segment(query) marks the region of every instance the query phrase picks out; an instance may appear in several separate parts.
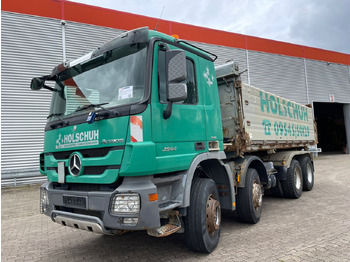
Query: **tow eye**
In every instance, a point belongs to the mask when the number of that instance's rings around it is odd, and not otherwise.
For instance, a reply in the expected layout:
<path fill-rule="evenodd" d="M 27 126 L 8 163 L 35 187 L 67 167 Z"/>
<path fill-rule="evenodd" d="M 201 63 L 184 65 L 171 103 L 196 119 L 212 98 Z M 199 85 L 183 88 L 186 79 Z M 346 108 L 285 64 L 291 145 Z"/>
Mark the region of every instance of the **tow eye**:
<path fill-rule="evenodd" d="M 181 222 L 179 216 L 179 212 L 177 211 L 172 211 L 169 216 L 169 221 L 166 225 L 156 228 L 147 229 L 148 236 L 149 235 L 156 237 L 164 237 L 174 233 L 181 229 Z"/>

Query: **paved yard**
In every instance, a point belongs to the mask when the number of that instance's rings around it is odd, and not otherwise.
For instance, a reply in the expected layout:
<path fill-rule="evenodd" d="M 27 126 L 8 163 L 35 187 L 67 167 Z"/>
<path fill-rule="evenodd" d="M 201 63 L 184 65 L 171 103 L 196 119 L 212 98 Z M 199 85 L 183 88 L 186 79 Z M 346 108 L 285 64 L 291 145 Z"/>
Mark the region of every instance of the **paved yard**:
<path fill-rule="evenodd" d="M 223 213 L 223 224 L 220 243 L 215 251 L 208 255 L 193 253 L 186 248 L 182 234 L 174 234 L 166 238 L 156 238 L 148 236 L 146 232 L 133 232 L 120 236 L 105 236 L 61 226 L 53 222 L 47 217 L 39 214 L 39 186 L 2 190 L 1 257 L 2 261 L 141 261 L 271 261 L 350 261 L 350 155 L 323 155 L 316 160 L 315 186 L 312 192 L 304 192 L 300 199 L 294 200 L 268 197 L 264 197 L 264 202 L 262 218 L 257 225 L 248 225 L 239 223 L 234 213 L 228 212 Z"/>

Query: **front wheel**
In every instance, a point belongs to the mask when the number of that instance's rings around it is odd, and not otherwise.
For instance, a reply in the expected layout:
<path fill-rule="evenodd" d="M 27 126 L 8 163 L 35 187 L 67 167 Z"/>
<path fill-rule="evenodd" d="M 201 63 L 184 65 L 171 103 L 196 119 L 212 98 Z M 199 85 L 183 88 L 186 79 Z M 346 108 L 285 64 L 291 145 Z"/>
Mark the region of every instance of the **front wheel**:
<path fill-rule="evenodd" d="M 237 212 L 239 219 L 243 222 L 255 224 L 260 220 L 262 209 L 262 200 L 263 194 L 258 173 L 257 173 L 256 169 L 249 168 L 246 175 L 245 182 L 245 187 L 243 188 L 239 187 L 237 195 Z"/>
<path fill-rule="evenodd" d="M 221 210 L 218 192 L 215 182 L 211 179 L 195 178 L 192 184 L 190 197 L 191 197 L 187 215 L 185 218 L 185 240 L 187 245 L 190 250 L 203 253 L 211 253 L 216 247 L 219 241 L 221 225 Z"/>

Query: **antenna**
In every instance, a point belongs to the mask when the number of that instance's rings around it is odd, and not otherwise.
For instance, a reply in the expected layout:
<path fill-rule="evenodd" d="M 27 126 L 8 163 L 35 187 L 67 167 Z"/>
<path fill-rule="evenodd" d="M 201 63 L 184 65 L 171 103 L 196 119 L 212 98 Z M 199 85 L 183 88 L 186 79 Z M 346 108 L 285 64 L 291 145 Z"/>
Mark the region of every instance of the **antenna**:
<path fill-rule="evenodd" d="M 157 28 L 159 24 L 161 17 L 165 8 L 165 6 L 163 6 L 161 13 L 156 26 L 154 30 L 157 31 Z"/>

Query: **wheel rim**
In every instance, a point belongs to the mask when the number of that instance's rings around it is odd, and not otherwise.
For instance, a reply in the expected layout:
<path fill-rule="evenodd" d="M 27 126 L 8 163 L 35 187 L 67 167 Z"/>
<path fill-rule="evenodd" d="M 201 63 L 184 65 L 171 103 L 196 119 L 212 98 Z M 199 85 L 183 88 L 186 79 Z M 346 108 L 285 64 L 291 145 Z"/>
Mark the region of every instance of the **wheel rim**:
<path fill-rule="evenodd" d="M 295 170 L 295 185 L 296 189 L 300 190 L 299 189 L 301 188 L 301 178 L 302 180 L 301 170 L 297 168 Z"/>
<path fill-rule="evenodd" d="M 307 165 L 307 179 L 310 184 L 312 183 L 313 178 L 312 169 L 310 165 Z"/>
<path fill-rule="evenodd" d="M 262 204 L 262 190 L 259 182 L 258 184 L 256 180 L 253 183 L 253 206 L 255 211 L 257 211 Z"/>
<path fill-rule="evenodd" d="M 206 223 L 208 232 L 210 236 L 212 236 L 219 230 L 221 221 L 221 210 L 219 201 L 215 199 L 214 195 L 212 194 L 208 197 L 206 205 Z"/>

